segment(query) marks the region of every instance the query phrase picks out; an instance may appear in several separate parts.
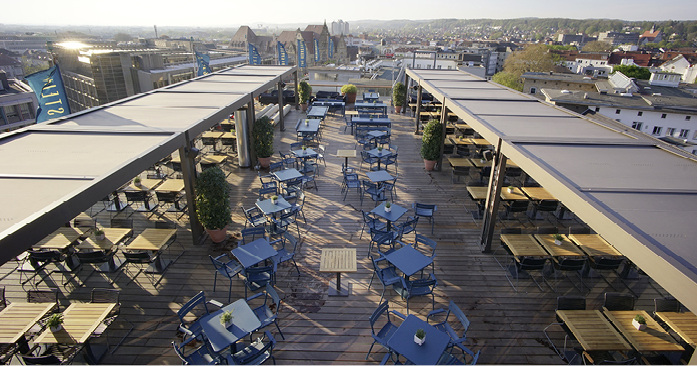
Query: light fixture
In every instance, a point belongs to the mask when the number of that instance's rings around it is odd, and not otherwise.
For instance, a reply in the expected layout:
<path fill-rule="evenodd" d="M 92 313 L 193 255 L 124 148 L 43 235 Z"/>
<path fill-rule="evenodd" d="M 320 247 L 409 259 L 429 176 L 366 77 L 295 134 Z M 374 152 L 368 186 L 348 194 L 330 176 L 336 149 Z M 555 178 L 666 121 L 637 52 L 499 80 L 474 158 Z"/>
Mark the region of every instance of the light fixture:
<path fill-rule="evenodd" d="M 190 148 L 192 149 L 186 149 L 185 148 L 187 157 L 191 159 L 194 159 L 199 155 L 200 151 L 200 150 L 194 147 Z"/>
<path fill-rule="evenodd" d="M 491 161 L 493 158 L 493 154 L 491 150 L 484 150 L 482 153 L 483 159 L 485 159 L 487 161 Z"/>

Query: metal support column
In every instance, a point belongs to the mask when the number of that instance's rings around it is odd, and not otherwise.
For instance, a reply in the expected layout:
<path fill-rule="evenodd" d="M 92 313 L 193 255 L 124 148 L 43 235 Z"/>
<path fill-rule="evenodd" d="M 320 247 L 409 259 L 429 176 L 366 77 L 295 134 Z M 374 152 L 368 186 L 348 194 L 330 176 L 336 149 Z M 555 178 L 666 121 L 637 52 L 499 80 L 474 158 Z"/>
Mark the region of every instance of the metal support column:
<path fill-rule="evenodd" d="M 195 157 L 198 153 L 198 150 L 194 148 L 190 138 L 188 132 L 185 132 L 185 145 L 186 146 L 179 148 L 179 153 L 185 189 L 185 194 L 193 243 L 198 245 L 201 241 L 203 233 L 203 228 L 198 219 L 196 211 L 195 192 L 194 192 L 196 173 Z"/>
<path fill-rule="evenodd" d="M 247 129 L 249 132 L 247 135 L 247 149 L 251 164 L 257 165 L 257 156 L 253 146 L 252 132 L 255 121 L 254 99 L 253 96 L 248 104 L 246 111 L 246 115 Z"/>
<path fill-rule="evenodd" d="M 284 103 L 283 92 L 284 84 L 282 80 L 279 80 L 278 84 L 277 85 L 278 95 L 279 117 L 279 127 L 280 131 L 285 131 L 284 118 L 283 108 L 284 106 L 283 101 Z"/>
<path fill-rule="evenodd" d="M 441 138 L 440 145 L 440 152 L 439 157 L 434 170 L 438 171 L 442 171 L 443 156 L 444 150 L 444 144 L 446 136 L 446 129 L 447 115 L 446 111 L 445 98 L 442 102 L 440 121 L 442 128 Z"/>
<path fill-rule="evenodd" d="M 409 88 L 410 78 L 408 74 L 407 75 L 406 70 L 404 70 L 404 74 L 405 78 L 404 84 L 407 91 L 405 94 L 404 107 L 403 109 L 402 107 L 402 114 L 406 114 L 407 110 L 411 111 L 411 107 L 409 105 L 409 99 L 410 101 L 409 94 Z"/>
<path fill-rule="evenodd" d="M 296 111 L 299 110 L 299 89 L 298 72 L 296 68 L 296 71 L 293 73 L 294 77 L 295 103 L 295 107 Z"/>
<path fill-rule="evenodd" d="M 238 166 L 241 168 L 249 168 L 251 165 L 251 161 L 249 155 L 249 132 L 247 120 L 246 108 L 243 108 L 236 111 L 234 115 L 235 125 L 235 129 L 237 137 L 236 141 L 238 156 Z"/>
<path fill-rule="evenodd" d="M 484 213 L 482 229 L 480 239 L 480 247 L 483 252 L 490 252 L 496 223 L 500 200 L 500 195 L 505 175 L 505 171 L 507 158 L 501 152 L 501 139 L 499 139 L 494 157 L 493 168 L 492 166 L 489 182 L 485 208 Z"/>
<path fill-rule="evenodd" d="M 415 123 L 415 129 L 414 133 L 419 135 L 420 129 L 420 115 L 421 111 L 422 95 L 422 87 L 418 84 L 417 91 L 417 99 L 416 101 L 417 105 L 415 111 L 416 122 Z"/>

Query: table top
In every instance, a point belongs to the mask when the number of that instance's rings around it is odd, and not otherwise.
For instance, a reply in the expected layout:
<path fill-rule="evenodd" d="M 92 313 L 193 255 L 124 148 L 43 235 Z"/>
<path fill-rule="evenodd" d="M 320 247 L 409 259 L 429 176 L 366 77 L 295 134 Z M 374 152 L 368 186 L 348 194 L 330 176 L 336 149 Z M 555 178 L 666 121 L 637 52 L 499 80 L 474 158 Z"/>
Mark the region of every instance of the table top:
<path fill-rule="evenodd" d="M 560 244 L 555 244 L 554 234 L 535 234 L 534 236 L 545 249 L 554 257 L 586 257 L 585 253 L 577 246 L 566 237 Z"/>
<path fill-rule="evenodd" d="M 354 105 L 355 108 L 387 108 L 387 104 L 380 102 L 376 103 L 368 102 L 356 102 Z"/>
<path fill-rule="evenodd" d="M 385 208 L 385 201 L 370 211 L 370 212 L 375 214 L 391 222 L 397 221 L 406 213 L 408 209 L 394 204 L 391 205 L 391 211 L 386 213 Z"/>
<path fill-rule="evenodd" d="M 623 255 L 613 247 L 598 234 L 571 234 L 567 236 L 574 242 L 589 256 L 609 256 L 622 257 Z"/>
<path fill-rule="evenodd" d="M 388 346 L 412 362 L 417 365 L 435 365 L 448 345 L 450 338 L 448 334 L 437 329 L 414 315 L 409 315 L 402 323 L 387 342 Z M 422 328 L 426 334 L 425 342 L 420 346 L 413 341 L 416 330 Z"/>
<path fill-rule="evenodd" d="M 363 94 L 363 98 L 366 99 L 377 99 L 379 98 L 379 94 L 374 92 L 364 92 Z"/>
<path fill-rule="evenodd" d="M 691 312 L 684 312 L 680 313 L 676 312 L 657 312 L 656 315 L 663 321 L 687 343 L 694 347 L 697 345 L 697 316 Z"/>
<path fill-rule="evenodd" d="M 233 303 L 225 306 L 219 310 L 209 314 L 201 318 L 200 322 L 203 332 L 206 336 L 215 352 L 219 352 L 228 347 L 260 327 L 261 323 L 247 302 L 243 299 L 239 299 Z M 231 311 L 233 318 L 232 325 L 227 328 L 221 323 L 220 318 L 224 311 Z"/>
<path fill-rule="evenodd" d="M 390 181 L 394 179 L 394 177 L 384 170 L 379 170 L 377 171 L 370 171 L 365 173 L 368 178 L 373 182 L 377 183 L 379 182 Z"/>
<path fill-rule="evenodd" d="M 458 157 L 448 157 L 449 164 L 453 167 L 471 167 L 473 166 L 470 160 L 466 158 Z"/>
<path fill-rule="evenodd" d="M 369 155 L 380 158 L 383 157 L 389 156 L 393 154 L 392 151 L 391 151 L 387 149 L 378 150 L 376 147 L 375 149 L 369 150 L 367 152 Z"/>
<path fill-rule="evenodd" d="M 468 125 L 469 124 L 461 123 L 457 123 L 453 126 L 455 126 L 455 128 L 463 130 L 469 129 L 473 128 Z"/>
<path fill-rule="evenodd" d="M 351 116 L 357 116 L 359 115 L 358 111 L 352 110 L 354 111 L 346 111 L 345 114 Z"/>
<path fill-rule="evenodd" d="M 274 213 L 281 211 L 291 208 L 291 204 L 288 203 L 282 196 L 278 196 L 276 204 L 272 203 L 270 198 L 265 200 L 260 201 L 256 201 L 256 206 L 266 215 L 276 214 Z"/>
<path fill-rule="evenodd" d="M 405 245 L 403 247 L 385 255 L 385 258 L 394 265 L 407 277 L 415 274 L 415 273 L 420 271 L 432 263 L 433 259 L 425 255 L 410 245 Z"/>
<path fill-rule="evenodd" d="M 228 159 L 228 155 L 220 155 L 209 154 L 202 156 L 200 160 L 200 163 L 205 164 L 220 164 L 224 162 Z"/>
<path fill-rule="evenodd" d="M 53 332 L 47 327 L 34 341 L 34 343 L 55 344 L 80 344 L 85 343 L 95 330 L 106 317 L 114 307 L 116 303 L 72 303 L 63 313 L 63 328 L 57 332 Z"/>
<path fill-rule="evenodd" d="M 519 257 L 525 256 L 542 257 L 549 257 L 549 255 L 540 245 L 538 241 L 534 238 L 532 234 L 501 234 L 501 239 L 508 247 L 514 256 Z"/>
<path fill-rule="evenodd" d="M 55 306 L 57 303 L 15 303 L 10 304 L 0 312 L 0 344 L 11 344 L 15 343 Z"/>
<path fill-rule="evenodd" d="M 460 138 L 454 137 L 450 137 L 449 139 L 453 144 L 458 145 L 464 146 L 467 145 L 471 145 L 473 144 L 471 140 L 469 138 L 465 138 L 461 137 Z"/>
<path fill-rule="evenodd" d="M 481 159 L 477 159 L 473 158 L 474 159 L 470 159 L 472 165 L 478 168 L 482 168 L 488 166 L 492 166 L 493 162 L 494 161 L 489 161 Z"/>
<path fill-rule="evenodd" d="M 476 186 L 466 186 L 467 190 L 473 200 L 483 200 L 487 199 L 488 187 Z"/>
<path fill-rule="evenodd" d="M 319 130 L 320 124 L 320 120 L 318 119 L 305 119 L 299 123 L 296 129 L 299 132 L 316 132 Z"/>
<path fill-rule="evenodd" d="M 308 117 L 312 116 L 325 117 L 328 112 L 329 107 L 327 106 L 313 106 L 312 108 L 307 114 Z"/>
<path fill-rule="evenodd" d="M 510 191 L 510 193 L 507 187 L 501 189 L 500 196 L 502 200 L 508 201 L 519 200 L 528 201 L 528 197 L 524 195 L 524 194 L 519 188 L 515 187 Z"/>
<path fill-rule="evenodd" d="M 214 139 L 221 138 L 223 134 L 223 131 L 206 131 L 202 133 L 201 137 L 204 138 L 212 138 Z"/>
<path fill-rule="evenodd" d="M 481 138 L 470 138 L 472 144 L 480 146 L 491 145 L 491 143 L 485 139 Z"/>
<path fill-rule="evenodd" d="M 600 310 L 557 310 L 556 313 L 563 321 L 565 325 L 569 328 L 584 350 L 589 351 L 626 351 L 631 350 L 631 347 L 618 331 L 614 328 L 608 319 L 604 316 Z"/>
<path fill-rule="evenodd" d="M 542 187 L 521 187 L 521 189 L 530 199 L 535 200 L 555 200 L 557 199 L 546 190 Z"/>
<path fill-rule="evenodd" d="M 178 192 L 184 190 L 185 186 L 183 179 L 166 179 L 163 183 L 156 188 L 155 189 L 156 192 Z"/>
<path fill-rule="evenodd" d="M 356 249 L 354 248 L 326 248 L 321 250 L 320 267 L 319 272 L 357 272 Z"/>
<path fill-rule="evenodd" d="M 152 190 L 156 186 L 162 182 L 162 179 L 152 179 L 144 178 L 146 179 L 141 179 L 141 183 L 138 187 L 132 180 L 128 186 L 127 185 L 126 190 L 135 191 L 147 191 Z"/>
<path fill-rule="evenodd" d="M 391 121 L 389 117 L 378 117 L 374 118 L 370 117 L 353 117 L 352 120 L 355 124 L 384 124 L 386 125 L 391 123 Z"/>
<path fill-rule="evenodd" d="M 233 249 L 231 252 L 243 266 L 245 269 L 255 265 L 276 255 L 277 255 L 277 251 L 271 246 L 266 238 L 260 238 L 244 245 L 241 245 Z"/>
<path fill-rule="evenodd" d="M 305 150 L 300 149 L 291 151 L 293 155 L 297 157 L 304 158 L 309 158 L 314 157 L 318 155 L 317 152 L 310 148 L 306 148 Z"/>
<path fill-rule="evenodd" d="M 337 152 L 336 156 L 339 157 L 350 158 L 354 158 L 358 155 L 357 154 L 356 150 L 337 150 Z"/>
<path fill-rule="evenodd" d="M 61 250 L 65 249 L 78 239 L 84 232 L 82 228 L 64 227 L 60 227 L 43 239 L 32 246 L 33 249 L 52 249 Z"/>
<path fill-rule="evenodd" d="M 271 174 L 276 177 L 276 179 L 282 182 L 302 177 L 303 176 L 297 169 L 293 168 L 290 168 L 282 170 L 273 172 Z"/>
<path fill-rule="evenodd" d="M 387 133 L 386 131 L 378 130 L 369 130 L 367 134 L 373 137 L 377 138 L 382 137 L 387 135 Z"/>
<path fill-rule="evenodd" d="M 678 344 L 646 311 L 640 310 L 632 310 L 628 311 L 604 311 L 604 313 L 620 332 L 629 342 L 633 348 L 640 352 L 654 352 L 669 351 L 682 351 L 685 349 Z M 637 330 L 632 324 L 632 320 L 637 314 L 641 314 L 646 320 L 646 329 L 642 331 Z"/>
<path fill-rule="evenodd" d="M 77 250 L 108 250 L 119 243 L 127 236 L 131 234 L 133 230 L 129 228 L 102 228 L 106 237 L 101 240 L 96 239 L 93 231 L 90 236 L 76 246 Z"/>
<path fill-rule="evenodd" d="M 222 136 L 221 134 L 221 139 L 236 139 L 236 132 L 234 131 L 225 131 L 227 132 L 223 132 Z"/>
<path fill-rule="evenodd" d="M 158 251 L 176 234 L 177 230 L 175 229 L 167 229 L 147 228 L 131 241 L 124 249 L 131 250 L 143 250 Z"/>

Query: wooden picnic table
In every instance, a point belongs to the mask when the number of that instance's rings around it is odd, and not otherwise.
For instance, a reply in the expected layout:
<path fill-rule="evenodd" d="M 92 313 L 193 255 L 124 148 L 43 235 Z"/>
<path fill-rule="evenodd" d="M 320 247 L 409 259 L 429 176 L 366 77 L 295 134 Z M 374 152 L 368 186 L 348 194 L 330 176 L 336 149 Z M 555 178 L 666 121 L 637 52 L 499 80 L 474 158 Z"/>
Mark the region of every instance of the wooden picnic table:
<path fill-rule="evenodd" d="M 134 191 L 148 191 L 153 189 L 159 184 L 162 182 L 162 179 L 151 179 L 145 178 L 147 179 L 141 179 L 141 181 L 140 186 L 136 185 L 132 180 L 130 183 L 125 189 L 125 190 Z"/>
<path fill-rule="evenodd" d="M 589 256 L 603 256 L 622 257 L 623 255 L 613 247 L 598 234 L 571 234 L 567 236 Z"/>
<path fill-rule="evenodd" d="M 554 234 L 535 234 L 534 236 L 544 248 L 549 253 L 554 257 L 585 257 L 585 253 L 577 246 L 572 243 L 568 238 L 563 239 L 560 245 L 555 243 Z"/>
<path fill-rule="evenodd" d="M 466 158 L 458 157 L 448 157 L 448 161 L 452 167 L 471 167 L 473 166 L 470 160 Z"/>
<path fill-rule="evenodd" d="M 160 185 L 154 190 L 157 192 L 179 192 L 184 190 L 185 185 L 183 179 L 167 179 Z"/>
<path fill-rule="evenodd" d="M 90 236 L 74 247 L 79 250 L 109 250 L 127 237 L 132 234 L 133 230 L 129 228 L 101 228 L 104 232 L 106 238 L 99 240 L 95 236 L 93 231 Z"/>
<path fill-rule="evenodd" d="M 600 310 L 557 310 L 556 313 L 573 334 L 585 351 L 630 351 L 631 347 L 618 331 L 614 328 L 608 319 L 604 316 Z"/>
<path fill-rule="evenodd" d="M 504 242 L 514 256 L 519 257 L 527 256 L 534 257 L 549 257 L 549 255 L 540 245 L 535 239 L 532 234 L 501 234 L 501 241 Z"/>
<path fill-rule="evenodd" d="M 64 250 L 84 234 L 83 228 L 64 227 L 60 227 L 40 241 L 32 245 L 32 249 L 45 249 Z"/>
<path fill-rule="evenodd" d="M 52 332 L 48 327 L 32 342 L 42 344 L 81 344 L 86 342 L 96 329 L 116 305 L 115 303 L 72 303 L 63 313 L 63 328 L 56 332 Z"/>
<path fill-rule="evenodd" d="M 501 200 L 508 201 L 528 201 L 528 197 L 524 195 L 522 191 L 518 188 L 514 186 L 510 192 L 509 191 L 507 187 L 501 189 L 501 193 L 500 194 Z"/>
<path fill-rule="evenodd" d="M 521 187 L 521 189 L 530 199 L 535 201 L 546 200 L 557 200 L 557 198 L 552 195 L 545 188 L 541 187 Z"/>
<path fill-rule="evenodd" d="M 685 349 L 677 343 L 646 311 L 640 310 L 629 310 L 625 311 L 604 311 L 605 315 L 629 342 L 633 348 L 640 352 L 658 352 L 681 351 Z M 644 316 L 646 323 L 646 329 L 639 331 L 632 325 L 632 321 L 637 314 Z"/>
<path fill-rule="evenodd" d="M 48 303 L 19 303 L 15 302 L 10 304 L 0 312 L 0 344 L 13 344 L 17 342 L 41 319 L 56 306 L 56 302 Z"/>
<path fill-rule="evenodd" d="M 671 329 L 675 332 L 687 343 L 694 348 L 697 347 L 697 316 L 691 312 L 657 312 L 656 315 Z"/>

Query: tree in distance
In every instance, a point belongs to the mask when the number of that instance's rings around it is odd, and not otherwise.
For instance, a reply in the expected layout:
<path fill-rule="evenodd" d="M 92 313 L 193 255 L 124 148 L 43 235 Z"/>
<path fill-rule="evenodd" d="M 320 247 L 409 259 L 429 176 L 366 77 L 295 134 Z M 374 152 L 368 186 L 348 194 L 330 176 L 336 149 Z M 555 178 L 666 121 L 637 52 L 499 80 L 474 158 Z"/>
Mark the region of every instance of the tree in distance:
<path fill-rule="evenodd" d="M 612 50 L 612 45 L 609 43 L 601 41 L 592 41 L 585 44 L 582 49 L 583 52 L 608 52 Z"/>

